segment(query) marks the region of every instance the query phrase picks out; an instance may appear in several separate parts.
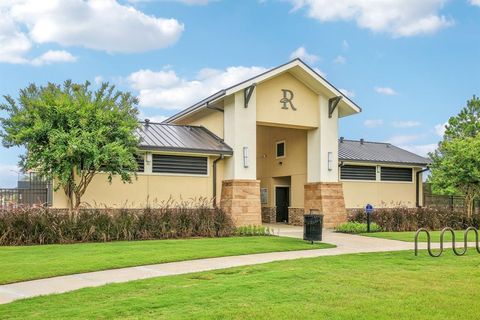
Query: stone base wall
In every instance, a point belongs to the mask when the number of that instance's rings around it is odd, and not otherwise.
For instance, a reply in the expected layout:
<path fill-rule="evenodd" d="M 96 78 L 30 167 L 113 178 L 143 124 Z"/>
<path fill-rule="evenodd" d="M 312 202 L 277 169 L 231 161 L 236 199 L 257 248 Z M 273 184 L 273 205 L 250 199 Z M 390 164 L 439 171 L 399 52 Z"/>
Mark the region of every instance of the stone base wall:
<path fill-rule="evenodd" d="M 260 197 L 260 180 L 224 180 L 222 183 L 222 188 L 220 206 L 226 213 L 230 214 L 236 226 L 255 225 L 261 225 L 262 219 Z"/>
<path fill-rule="evenodd" d="M 262 223 L 276 223 L 276 207 L 262 207 L 261 209 L 262 219 Z"/>
<path fill-rule="evenodd" d="M 304 208 L 295 208 L 292 207 L 288 208 L 288 224 L 296 226 L 303 226 L 304 218 L 303 219 L 304 213 Z"/>
<path fill-rule="evenodd" d="M 324 228 L 332 228 L 347 221 L 347 214 L 345 206 L 342 183 L 323 183 L 319 182 L 317 183 L 311 183 L 305 184 L 304 201 L 305 199 L 305 213 L 309 213 L 312 209 L 324 215 Z"/>

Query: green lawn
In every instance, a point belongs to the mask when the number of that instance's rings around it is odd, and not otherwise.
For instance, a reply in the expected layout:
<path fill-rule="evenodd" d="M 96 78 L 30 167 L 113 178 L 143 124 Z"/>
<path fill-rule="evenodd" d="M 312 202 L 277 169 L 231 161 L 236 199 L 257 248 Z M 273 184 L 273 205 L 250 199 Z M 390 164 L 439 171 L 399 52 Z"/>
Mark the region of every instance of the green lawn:
<path fill-rule="evenodd" d="M 410 242 L 414 242 L 416 232 L 376 232 L 374 233 L 362 233 L 361 235 L 365 236 L 395 240 L 405 241 Z M 440 242 L 440 231 L 431 231 L 430 234 L 432 242 Z M 463 244 L 464 238 L 464 232 L 461 230 L 455 232 L 455 237 L 457 242 L 462 242 Z M 427 237 L 425 233 L 426 232 L 422 232 L 419 237 L 419 241 L 423 242 L 427 242 Z M 469 231 L 468 241 L 475 242 L 475 235 L 473 231 Z M 452 237 L 450 232 L 446 232 L 444 237 L 445 241 L 451 241 Z"/>
<path fill-rule="evenodd" d="M 199 239 L 173 240 L 129 241 L 102 243 L 94 243 L 59 245 L 52 245 L 13 247 L 0 247 L 0 284 L 77 273 L 125 267 L 170 262 L 203 258 L 249 254 L 266 252 L 329 248 L 334 247 L 333 245 L 318 243 L 313 245 L 298 239 L 271 236 L 261 237 L 203 238 Z"/>
<path fill-rule="evenodd" d="M 232 319 L 474 319 L 479 317 L 480 303 L 480 255 L 472 252 L 463 257 L 455 257 L 450 252 L 439 258 L 429 258 L 425 252 L 416 258 L 411 251 L 348 255 L 286 261 L 193 274 L 144 280 L 95 288 L 88 288 L 64 294 L 34 298 L 0 306 L 0 319 Z"/>

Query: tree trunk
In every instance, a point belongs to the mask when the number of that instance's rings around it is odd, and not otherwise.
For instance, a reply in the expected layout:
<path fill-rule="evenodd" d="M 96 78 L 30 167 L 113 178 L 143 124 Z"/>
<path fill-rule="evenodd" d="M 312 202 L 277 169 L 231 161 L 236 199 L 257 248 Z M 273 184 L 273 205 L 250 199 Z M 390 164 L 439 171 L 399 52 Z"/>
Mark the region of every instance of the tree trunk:
<path fill-rule="evenodd" d="M 466 207 L 467 217 L 470 218 L 473 216 L 473 211 L 474 201 L 475 197 L 474 196 L 471 192 L 467 192 L 465 196 L 465 205 Z"/>
<path fill-rule="evenodd" d="M 81 204 L 81 194 L 79 192 L 75 192 L 75 204 L 74 209 L 77 213 Z"/>

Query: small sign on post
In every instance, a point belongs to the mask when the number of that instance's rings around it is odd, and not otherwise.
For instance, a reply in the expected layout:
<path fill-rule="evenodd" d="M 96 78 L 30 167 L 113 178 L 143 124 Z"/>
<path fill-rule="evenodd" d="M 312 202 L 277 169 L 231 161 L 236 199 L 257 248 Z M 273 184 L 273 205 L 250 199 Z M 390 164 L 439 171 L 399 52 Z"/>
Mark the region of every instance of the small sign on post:
<path fill-rule="evenodd" d="M 367 216 L 367 233 L 370 233 L 370 225 L 371 221 L 370 217 L 373 212 L 374 212 L 374 208 L 373 205 L 369 204 L 368 203 L 365 207 L 365 212 Z"/>

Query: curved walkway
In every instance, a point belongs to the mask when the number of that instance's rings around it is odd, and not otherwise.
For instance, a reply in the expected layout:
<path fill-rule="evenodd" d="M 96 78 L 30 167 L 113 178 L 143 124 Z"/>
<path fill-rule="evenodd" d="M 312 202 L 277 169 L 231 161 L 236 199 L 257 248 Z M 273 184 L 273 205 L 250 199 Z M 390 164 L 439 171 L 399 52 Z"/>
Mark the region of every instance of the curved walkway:
<path fill-rule="evenodd" d="M 99 271 L 21 282 L 10 284 L 0 285 L 0 303 L 8 303 L 19 299 L 57 293 L 62 293 L 88 287 L 101 286 L 110 283 L 117 283 L 149 278 L 175 275 L 265 263 L 277 261 L 356 253 L 407 250 L 413 249 L 413 243 L 391 240 L 335 233 L 328 230 L 324 230 L 323 242 L 335 244 L 337 248 L 255 254 L 194 260 L 133 267 Z M 303 228 L 281 225 L 269 225 L 274 231 L 276 235 L 300 238 L 303 236 Z"/>

